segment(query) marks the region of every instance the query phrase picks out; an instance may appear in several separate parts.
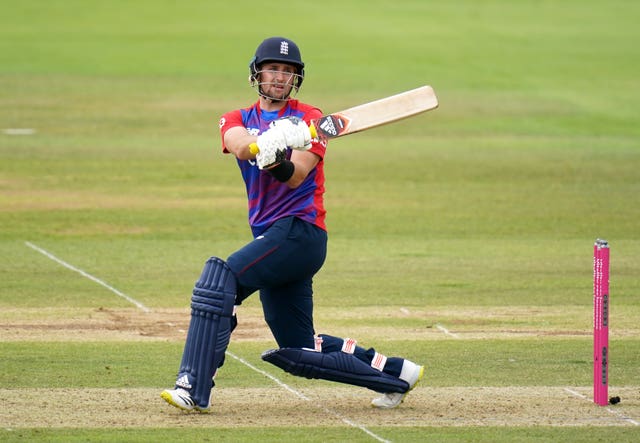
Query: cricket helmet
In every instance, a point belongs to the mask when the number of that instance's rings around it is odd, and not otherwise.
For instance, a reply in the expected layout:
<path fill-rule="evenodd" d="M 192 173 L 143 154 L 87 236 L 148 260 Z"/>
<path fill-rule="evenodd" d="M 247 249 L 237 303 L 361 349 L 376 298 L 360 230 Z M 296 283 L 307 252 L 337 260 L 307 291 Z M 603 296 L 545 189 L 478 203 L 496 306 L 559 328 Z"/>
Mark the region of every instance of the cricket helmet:
<path fill-rule="evenodd" d="M 304 79 L 304 66 L 299 48 L 292 40 L 282 37 L 271 37 L 264 40 L 257 48 L 254 56 L 249 63 L 250 75 L 250 80 L 253 84 L 258 82 L 257 75 L 258 75 L 260 66 L 266 62 L 277 62 L 289 64 L 295 66 L 297 71 L 297 75 L 294 87 L 299 89 Z"/>

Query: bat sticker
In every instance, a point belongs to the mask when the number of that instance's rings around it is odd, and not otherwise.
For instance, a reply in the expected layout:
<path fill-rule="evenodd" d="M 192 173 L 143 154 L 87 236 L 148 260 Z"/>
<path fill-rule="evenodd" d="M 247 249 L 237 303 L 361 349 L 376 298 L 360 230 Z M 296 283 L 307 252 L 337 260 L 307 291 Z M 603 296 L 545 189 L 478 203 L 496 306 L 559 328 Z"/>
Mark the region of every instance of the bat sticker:
<path fill-rule="evenodd" d="M 350 119 L 338 113 L 327 115 L 318 120 L 315 125 L 320 135 L 326 138 L 332 138 L 337 137 L 347 131 L 350 123 Z"/>

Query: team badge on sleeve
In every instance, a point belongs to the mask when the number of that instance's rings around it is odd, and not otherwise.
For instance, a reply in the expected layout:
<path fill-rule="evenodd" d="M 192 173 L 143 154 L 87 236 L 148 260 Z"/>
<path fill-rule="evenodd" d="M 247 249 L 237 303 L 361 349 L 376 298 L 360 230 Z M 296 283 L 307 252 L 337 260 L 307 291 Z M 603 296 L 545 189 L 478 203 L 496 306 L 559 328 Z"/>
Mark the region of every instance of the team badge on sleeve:
<path fill-rule="evenodd" d="M 219 128 L 221 128 L 226 124 L 226 120 L 223 116 L 221 119 L 220 117 L 219 124 Z"/>

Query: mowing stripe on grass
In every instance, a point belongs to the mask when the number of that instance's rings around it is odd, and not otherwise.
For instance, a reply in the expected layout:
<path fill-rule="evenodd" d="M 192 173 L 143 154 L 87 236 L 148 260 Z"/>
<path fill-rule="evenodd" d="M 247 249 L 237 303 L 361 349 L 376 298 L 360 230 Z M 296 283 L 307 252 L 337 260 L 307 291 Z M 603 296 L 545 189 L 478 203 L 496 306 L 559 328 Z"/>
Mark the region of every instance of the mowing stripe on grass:
<path fill-rule="evenodd" d="M 92 281 L 99 284 L 119 296 L 125 299 L 140 309 L 145 312 L 152 312 L 149 308 L 103 281 L 72 265 L 60 259 L 51 253 L 41 248 L 30 242 L 25 241 L 25 245 L 44 255 L 59 264 L 73 271 L 78 273 Z M 301 399 L 311 402 L 311 400 L 303 394 L 289 386 L 275 377 L 260 369 L 252 365 L 245 360 L 229 352 L 225 353 L 253 370 L 275 382 L 279 386 L 292 393 Z M 384 443 L 390 442 L 375 434 L 363 426 L 319 404 L 315 405 L 327 413 L 336 417 L 346 424 L 362 431 L 377 441 Z"/>
<path fill-rule="evenodd" d="M 150 309 L 141 303 L 125 294 L 96 277 L 60 259 L 49 252 L 41 248 L 30 242 L 25 241 L 25 245 L 44 255 L 59 264 L 73 271 L 78 273 L 92 281 L 104 287 L 115 294 L 123 298 L 145 312 L 151 312 Z"/>

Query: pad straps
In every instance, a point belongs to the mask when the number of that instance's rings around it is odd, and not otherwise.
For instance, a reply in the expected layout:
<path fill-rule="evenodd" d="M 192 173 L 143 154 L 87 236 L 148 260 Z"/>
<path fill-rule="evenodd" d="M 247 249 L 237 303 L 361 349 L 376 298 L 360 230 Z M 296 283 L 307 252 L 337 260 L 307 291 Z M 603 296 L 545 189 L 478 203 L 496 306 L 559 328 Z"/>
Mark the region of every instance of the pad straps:
<path fill-rule="evenodd" d="M 393 392 L 404 393 L 409 390 L 409 385 L 406 381 L 385 373 L 358 359 L 352 354 L 339 351 L 324 353 L 308 349 L 292 348 L 283 348 L 262 353 L 262 359 L 276 366 L 293 375 L 314 379 L 322 379 L 364 387 L 382 393 L 389 393 Z"/>

